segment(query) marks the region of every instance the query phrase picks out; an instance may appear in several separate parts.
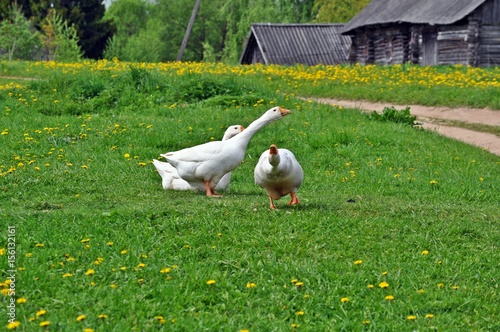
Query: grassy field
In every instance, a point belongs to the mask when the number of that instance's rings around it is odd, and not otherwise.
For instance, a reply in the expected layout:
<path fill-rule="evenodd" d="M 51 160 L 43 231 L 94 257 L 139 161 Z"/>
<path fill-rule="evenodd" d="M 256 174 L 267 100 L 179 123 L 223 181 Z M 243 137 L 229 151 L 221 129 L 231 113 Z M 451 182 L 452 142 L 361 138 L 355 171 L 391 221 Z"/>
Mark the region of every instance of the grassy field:
<path fill-rule="evenodd" d="M 498 302 L 500 158 L 488 152 L 406 124 L 373 120 L 357 111 L 315 104 L 295 97 L 308 96 L 365 98 L 379 101 L 500 108 L 499 69 L 392 67 L 233 67 L 217 64 L 130 64 L 118 62 L 54 63 L 0 62 L 0 98 L 0 255 L 1 289 L 0 326 L 25 331 L 497 331 L 500 327 Z M 151 161 L 162 153 L 221 138 L 226 127 L 235 124 L 246 126 L 275 104 L 291 109 L 293 114 L 260 130 L 251 140 L 243 164 L 233 172 L 231 185 L 222 198 L 207 198 L 200 192 L 165 191 Z M 304 169 L 305 180 L 297 195 L 302 203 L 297 207 L 287 207 L 288 197 L 276 202 L 278 210 L 269 210 L 267 195 L 253 183 L 253 169 L 260 155 L 272 143 L 292 150 Z"/>

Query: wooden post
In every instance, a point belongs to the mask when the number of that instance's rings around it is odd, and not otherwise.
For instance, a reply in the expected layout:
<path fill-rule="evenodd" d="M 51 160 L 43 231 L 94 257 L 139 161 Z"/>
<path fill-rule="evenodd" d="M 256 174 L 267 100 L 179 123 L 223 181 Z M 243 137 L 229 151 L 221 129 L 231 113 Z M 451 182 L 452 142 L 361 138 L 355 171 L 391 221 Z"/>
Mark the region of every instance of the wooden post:
<path fill-rule="evenodd" d="M 195 6 L 194 6 L 190 20 L 188 26 L 186 30 L 185 35 L 183 40 L 177 57 L 177 61 L 181 61 L 185 49 L 192 29 L 194 22 L 196 16 L 200 5 L 201 0 L 196 0 Z"/>

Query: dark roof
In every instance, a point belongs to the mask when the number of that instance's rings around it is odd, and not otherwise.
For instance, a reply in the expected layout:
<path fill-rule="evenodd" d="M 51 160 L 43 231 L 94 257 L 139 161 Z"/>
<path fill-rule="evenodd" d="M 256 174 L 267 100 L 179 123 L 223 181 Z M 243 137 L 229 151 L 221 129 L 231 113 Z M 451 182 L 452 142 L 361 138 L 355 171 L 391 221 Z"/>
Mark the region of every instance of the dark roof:
<path fill-rule="evenodd" d="M 263 58 L 265 64 L 292 65 L 297 64 L 313 65 L 320 64 L 338 64 L 346 61 L 351 43 L 350 37 L 340 35 L 344 24 L 287 24 L 257 23 L 252 25 L 250 33 L 240 59 L 240 64 L 247 64 L 252 63 L 252 57 L 254 53 L 254 49 L 258 48 Z"/>
<path fill-rule="evenodd" d="M 393 23 L 404 23 L 440 25 L 452 24 L 464 18 L 487 0 L 373 0 L 368 5 L 345 26 L 343 33 L 353 32 L 354 29 L 370 25 Z"/>

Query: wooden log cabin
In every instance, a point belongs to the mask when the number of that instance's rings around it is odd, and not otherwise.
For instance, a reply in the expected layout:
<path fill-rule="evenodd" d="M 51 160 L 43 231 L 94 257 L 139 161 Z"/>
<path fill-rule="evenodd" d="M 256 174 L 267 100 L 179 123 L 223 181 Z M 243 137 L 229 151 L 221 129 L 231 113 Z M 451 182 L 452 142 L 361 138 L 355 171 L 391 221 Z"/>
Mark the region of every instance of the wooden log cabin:
<path fill-rule="evenodd" d="M 352 42 L 348 58 L 350 63 L 373 64 L 384 65 L 410 63 L 424 65 L 449 65 L 458 64 L 483 67 L 500 65 L 500 0 L 374 0 L 366 7 L 345 26 L 342 34 L 351 36 Z"/>

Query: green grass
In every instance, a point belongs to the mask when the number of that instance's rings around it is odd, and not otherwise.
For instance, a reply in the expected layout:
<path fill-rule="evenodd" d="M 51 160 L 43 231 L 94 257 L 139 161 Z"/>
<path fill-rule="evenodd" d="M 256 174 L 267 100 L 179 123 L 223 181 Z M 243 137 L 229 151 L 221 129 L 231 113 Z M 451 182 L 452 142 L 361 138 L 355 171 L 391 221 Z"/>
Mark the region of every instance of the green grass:
<path fill-rule="evenodd" d="M 498 291 L 500 159 L 486 151 L 403 124 L 375 121 L 355 110 L 338 109 L 285 96 L 253 77 L 209 74 L 171 75 L 160 72 L 129 69 L 120 72 L 88 71 L 69 75 L 49 70 L 33 74 L 41 79 L 0 91 L 0 144 L 0 205 L 1 231 L 0 282 L 8 278 L 8 226 L 15 225 L 16 255 L 16 298 L 26 298 L 26 303 L 16 303 L 16 317 L 21 331 L 43 330 L 39 323 L 49 320 L 48 330 L 143 331 L 360 331 L 493 331 L 499 329 Z M 234 171 L 230 188 L 221 199 L 206 198 L 203 193 L 164 191 L 151 162 L 158 154 L 220 138 L 228 124 L 247 125 L 275 104 L 290 108 L 293 114 L 260 130 L 251 140 L 243 164 Z M 305 180 L 297 195 L 302 203 L 297 207 L 287 207 L 288 197 L 277 201 L 278 211 L 269 210 L 266 194 L 253 183 L 253 169 L 260 155 L 272 142 L 293 151 L 304 168 Z M 7 326 L 9 296 L 1 296 L 0 325 Z M 378 286 L 387 281 L 388 289 Z"/>

